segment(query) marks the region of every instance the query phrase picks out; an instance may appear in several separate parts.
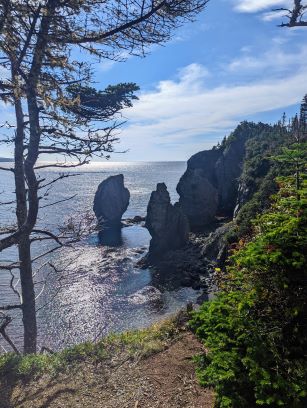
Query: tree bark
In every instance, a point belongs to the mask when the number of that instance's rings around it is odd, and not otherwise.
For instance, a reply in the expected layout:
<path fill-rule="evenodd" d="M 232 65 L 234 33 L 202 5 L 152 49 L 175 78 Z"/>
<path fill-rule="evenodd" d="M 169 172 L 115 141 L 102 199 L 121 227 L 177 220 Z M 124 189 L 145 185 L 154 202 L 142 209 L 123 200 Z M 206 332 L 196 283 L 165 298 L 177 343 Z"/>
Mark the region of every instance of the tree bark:
<path fill-rule="evenodd" d="M 21 237 L 18 243 L 18 251 L 20 267 L 20 276 L 22 300 L 22 309 L 24 333 L 24 353 L 36 353 L 37 339 L 37 329 L 35 305 L 35 296 L 32 270 L 30 237 L 28 233 L 24 233 Z M 15 149 L 14 155 L 15 157 L 15 166 L 14 173 L 15 177 L 16 213 L 18 229 L 27 221 L 28 212 L 27 203 L 27 194 L 25 178 L 24 161 L 24 118 L 21 101 L 17 92 L 14 96 L 16 120 Z M 13 81 L 18 83 L 18 77 L 13 68 L 12 75 Z"/>
<path fill-rule="evenodd" d="M 52 13 L 55 8 L 56 1 L 50 0 L 48 7 L 48 13 L 43 17 L 34 54 L 27 85 L 27 96 L 30 131 L 30 136 L 27 157 L 24 161 L 24 120 L 22 106 L 18 90 L 18 74 L 17 69 L 14 71 L 16 60 L 12 61 L 12 76 L 14 80 L 16 91 L 14 97 L 17 126 L 15 138 L 15 166 L 16 204 L 16 212 L 18 223 L 18 229 L 27 224 L 31 227 L 25 230 L 21 235 L 18 241 L 18 250 L 20 265 L 20 277 L 22 297 L 22 307 L 24 334 L 24 353 L 36 353 L 37 345 L 37 327 L 35 301 L 35 294 L 32 269 L 31 248 L 30 235 L 37 219 L 39 203 L 38 194 L 38 182 L 35 173 L 34 168 L 38 155 L 40 138 L 39 113 L 36 91 L 38 79 L 46 45 L 46 39 L 48 32 Z M 26 188 L 26 180 L 28 189 Z"/>
<path fill-rule="evenodd" d="M 24 354 L 32 353 L 36 353 L 37 349 L 37 326 L 36 315 L 35 298 L 34 285 L 32 271 L 31 253 L 29 236 L 25 235 L 21 239 L 18 245 L 18 249 L 20 264 L 20 277 L 23 301 L 22 308 L 22 318 L 24 330 Z"/>

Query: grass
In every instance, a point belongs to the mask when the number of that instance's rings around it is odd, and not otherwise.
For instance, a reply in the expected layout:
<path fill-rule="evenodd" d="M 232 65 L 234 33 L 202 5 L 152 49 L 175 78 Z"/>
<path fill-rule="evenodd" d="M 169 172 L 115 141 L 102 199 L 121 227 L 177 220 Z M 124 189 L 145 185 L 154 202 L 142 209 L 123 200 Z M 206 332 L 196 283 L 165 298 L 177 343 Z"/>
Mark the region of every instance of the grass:
<path fill-rule="evenodd" d="M 96 343 L 88 342 L 82 343 L 53 354 L 39 354 L 19 355 L 12 353 L 0 355 L 0 378 L 11 377 L 15 379 L 26 379 L 40 376 L 44 374 L 55 375 L 72 367 L 83 361 L 89 361 L 95 363 L 110 360 L 117 356 L 123 359 L 139 359 L 164 350 L 174 339 L 178 337 L 183 329 L 182 320 L 183 314 L 181 313 L 175 316 L 144 329 L 129 331 L 118 334 L 111 334 Z"/>

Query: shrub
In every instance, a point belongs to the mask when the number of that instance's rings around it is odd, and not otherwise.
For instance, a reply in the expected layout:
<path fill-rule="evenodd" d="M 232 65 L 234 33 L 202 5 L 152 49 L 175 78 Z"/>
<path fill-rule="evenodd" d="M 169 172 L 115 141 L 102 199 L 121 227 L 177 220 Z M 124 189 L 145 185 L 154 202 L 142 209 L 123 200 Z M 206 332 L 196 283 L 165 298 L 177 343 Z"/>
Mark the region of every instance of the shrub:
<path fill-rule="evenodd" d="M 302 176 L 301 191 L 294 191 L 292 178 L 278 180 L 280 189 L 270 210 L 258 217 L 254 223 L 254 236 L 249 243 L 240 242 L 228 268 L 223 289 L 212 301 L 204 304 L 193 315 L 190 325 L 208 349 L 208 353 L 198 359 L 199 365 L 198 374 L 201 384 L 214 386 L 217 396 L 216 403 L 218 407 L 248 408 L 257 406 L 272 407 L 302 408 L 307 406 L 307 284 L 307 197 L 306 177 Z"/>

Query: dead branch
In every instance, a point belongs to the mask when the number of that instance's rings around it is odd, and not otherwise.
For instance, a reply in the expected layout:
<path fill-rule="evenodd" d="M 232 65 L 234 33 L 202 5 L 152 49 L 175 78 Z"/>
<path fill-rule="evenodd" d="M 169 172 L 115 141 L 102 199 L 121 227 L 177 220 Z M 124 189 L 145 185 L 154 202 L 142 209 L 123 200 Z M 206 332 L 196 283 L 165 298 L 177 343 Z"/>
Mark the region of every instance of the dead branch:
<path fill-rule="evenodd" d="M 22 307 L 22 305 L 18 304 L 16 305 L 12 305 L 0 306 L 0 310 L 5 311 L 7 311 L 17 309 L 21 309 Z"/>
<path fill-rule="evenodd" d="M 50 354 L 54 354 L 55 352 L 53 350 L 46 346 L 42 346 L 40 352 L 42 355 L 44 352 L 48 352 Z"/>
<path fill-rule="evenodd" d="M 4 171 L 8 171 L 14 173 L 14 169 L 12 168 L 0 167 L 0 170 Z"/>
<path fill-rule="evenodd" d="M 68 174 L 60 174 L 59 177 L 56 178 L 49 182 L 45 184 L 40 186 L 39 189 L 41 189 L 49 186 L 55 183 L 60 180 L 64 179 L 65 178 L 71 177 L 78 176 L 81 174 L 79 173 L 72 174 L 70 173 Z M 44 179 L 43 179 L 39 181 L 40 183 L 46 180 Z"/>
<path fill-rule="evenodd" d="M 59 163 L 46 165 L 35 166 L 35 170 L 41 169 L 52 168 L 74 168 L 79 167 L 85 164 L 87 164 L 89 163 L 89 159 L 87 158 L 77 163 L 68 164 L 62 163 L 63 164 Z"/>
<path fill-rule="evenodd" d="M 33 258 L 31 262 L 33 263 L 37 261 L 37 260 L 42 258 L 52 253 L 61 248 L 62 248 L 63 245 L 62 244 L 60 245 L 55 247 L 47 251 L 46 252 L 39 255 L 34 258 Z"/>
<path fill-rule="evenodd" d="M 11 317 L 1 312 L 0 313 L 0 318 L 2 321 L 0 324 L 0 333 L 5 340 L 11 347 L 14 351 L 15 353 L 20 354 L 19 350 L 17 348 L 9 336 L 6 332 L 6 330 L 7 326 L 11 323 L 12 319 Z"/>
<path fill-rule="evenodd" d="M 73 195 L 67 198 L 60 200 L 59 200 L 55 202 L 40 206 L 40 208 L 44 208 L 48 207 L 61 203 L 68 201 L 76 197 L 78 195 L 76 194 Z"/>
<path fill-rule="evenodd" d="M 272 11 L 284 11 L 288 13 L 284 16 L 289 19 L 289 23 L 282 23 L 278 26 L 281 27 L 307 27 L 307 21 L 303 20 L 307 6 L 302 4 L 302 0 L 293 0 L 294 2 L 293 7 L 292 9 L 282 8 L 275 9 Z"/>
<path fill-rule="evenodd" d="M 15 269 L 18 269 L 20 265 L 18 262 L 14 263 L 12 263 L 8 265 L 6 265 L 0 264 L 0 270 L 11 271 Z"/>
<path fill-rule="evenodd" d="M 10 270 L 11 278 L 10 283 L 10 287 L 15 295 L 17 295 L 17 296 L 19 300 L 21 305 L 22 305 L 23 301 L 22 300 L 22 296 L 20 292 L 18 291 L 17 286 L 19 282 L 19 278 L 15 284 L 14 283 L 14 282 L 16 278 L 12 271 L 13 270 Z"/>
<path fill-rule="evenodd" d="M 4 202 L 0 202 L 0 205 L 11 205 L 16 203 L 16 200 L 11 200 L 13 201 Z"/>

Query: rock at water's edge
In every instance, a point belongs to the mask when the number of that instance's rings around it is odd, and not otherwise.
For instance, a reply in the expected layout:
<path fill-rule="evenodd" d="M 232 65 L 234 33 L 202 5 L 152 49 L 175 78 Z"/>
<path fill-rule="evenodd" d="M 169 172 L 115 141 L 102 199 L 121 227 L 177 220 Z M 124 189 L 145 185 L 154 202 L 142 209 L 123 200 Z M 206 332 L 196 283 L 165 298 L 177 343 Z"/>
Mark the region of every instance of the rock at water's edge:
<path fill-rule="evenodd" d="M 152 237 L 150 244 L 149 252 L 148 256 L 151 262 L 153 262 L 161 257 L 163 254 L 172 249 L 177 249 L 183 247 L 188 242 L 189 234 L 189 225 L 188 220 L 181 210 L 178 204 L 172 205 L 170 201 L 170 197 L 165 184 L 163 183 L 158 183 L 156 191 L 153 191 L 151 195 L 147 210 L 146 224 L 145 225 Z"/>
<path fill-rule="evenodd" d="M 179 203 L 183 211 L 187 216 L 192 230 L 196 231 L 215 221 L 215 216 L 232 217 L 236 205 L 238 193 L 239 178 L 242 172 L 243 161 L 245 154 L 245 143 L 249 133 L 239 129 L 236 138 L 234 138 L 224 147 L 214 149 L 197 153 L 189 159 L 187 169 L 177 185 L 177 191 L 180 197 Z"/>
<path fill-rule="evenodd" d="M 93 209 L 98 220 L 100 226 L 105 225 L 109 227 L 121 226 L 121 217 L 128 208 L 130 196 L 129 190 L 124 185 L 124 176 L 120 173 L 119 175 L 111 176 L 100 183 L 95 195 Z"/>

